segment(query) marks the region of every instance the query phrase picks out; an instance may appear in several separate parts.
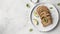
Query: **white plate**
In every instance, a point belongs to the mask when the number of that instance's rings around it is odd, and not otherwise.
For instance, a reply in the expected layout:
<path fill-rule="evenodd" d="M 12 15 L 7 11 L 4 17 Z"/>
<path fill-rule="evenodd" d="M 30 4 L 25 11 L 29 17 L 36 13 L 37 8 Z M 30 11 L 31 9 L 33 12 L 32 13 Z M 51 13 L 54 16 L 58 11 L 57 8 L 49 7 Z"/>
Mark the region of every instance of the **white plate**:
<path fill-rule="evenodd" d="M 31 19 L 31 21 L 35 28 L 40 31 L 49 31 L 55 28 L 57 24 L 59 19 L 59 15 L 57 10 L 56 7 L 49 3 L 40 3 L 38 4 L 32 9 L 30 17 Z M 42 5 L 46 6 L 50 11 L 53 21 L 53 24 L 50 25 L 46 27 L 43 27 L 41 23 L 41 19 L 34 16 L 34 13 L 33 13 L 38 6 L 42 6 Z M 38 26 L 33 23 L 33 19 L 37 19 L 39 23 L 39 25 Z M 53 9 L 50 9 L 50 7 L 53 7 Z"/>

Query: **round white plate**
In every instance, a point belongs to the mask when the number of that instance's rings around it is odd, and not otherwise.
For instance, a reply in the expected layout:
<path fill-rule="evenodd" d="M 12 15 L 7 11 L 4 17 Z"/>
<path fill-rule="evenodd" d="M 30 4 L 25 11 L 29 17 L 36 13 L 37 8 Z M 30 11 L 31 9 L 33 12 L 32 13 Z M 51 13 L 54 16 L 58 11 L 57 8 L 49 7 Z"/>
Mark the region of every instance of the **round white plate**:
<path fill-rule="evenodd" d="M 32 10 L 30 16 L 31 22 L 37 30 L 42 31 L 49 31 L 55 28 L 57 24 L 59 19 L 59 15 L 57 10 L 55 6 L 49 3 L 40 3 L 36 5 Z M 38 6 L 42 6 L 42 5 L 46 6 L 50 11 L 53 21 L 52 24 L 46 27 L 42 27 L 44 26 L 42 25 L 40 17 L 38 18 L 34 16 L 34 11 L 36 11 L 36 9 Z M 33 19 L 37 19 L 37 20 L 39 23 L 39 25 L 35 25 L 33 21 Z M 50 7 L 53 7 L 51 10 Z"/>

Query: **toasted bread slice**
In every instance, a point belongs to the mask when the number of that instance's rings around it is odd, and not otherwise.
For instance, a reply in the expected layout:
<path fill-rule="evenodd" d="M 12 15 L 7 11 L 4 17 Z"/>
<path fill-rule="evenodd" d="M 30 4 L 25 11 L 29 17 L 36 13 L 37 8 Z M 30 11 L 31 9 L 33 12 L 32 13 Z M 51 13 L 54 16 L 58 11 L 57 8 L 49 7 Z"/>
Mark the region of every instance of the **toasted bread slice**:
<path fill-rule="evenodd" d="M 41 18 L 41 21 L 44 27 L 48 26 L 48 25 L 52 24 L 52 19 L 51 14 L 49 10 L 46 6 L 38 6 L 36 10 L 38 14 Z"/>

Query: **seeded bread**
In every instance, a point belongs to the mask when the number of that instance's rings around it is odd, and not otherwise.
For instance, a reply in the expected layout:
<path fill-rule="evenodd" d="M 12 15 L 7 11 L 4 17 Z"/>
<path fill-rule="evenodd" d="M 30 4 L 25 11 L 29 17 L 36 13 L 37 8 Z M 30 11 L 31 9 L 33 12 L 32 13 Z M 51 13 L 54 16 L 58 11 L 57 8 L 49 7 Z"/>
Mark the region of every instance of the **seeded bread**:
<path fill-rule="evenodd" d="M 52 19 L 51 14 L 49 10 L 46 6 L 38 6 L 36 10 L 41 19 L 41 22 L 44 27 L 49 26 L 51 23 L 52 25 Z"/>

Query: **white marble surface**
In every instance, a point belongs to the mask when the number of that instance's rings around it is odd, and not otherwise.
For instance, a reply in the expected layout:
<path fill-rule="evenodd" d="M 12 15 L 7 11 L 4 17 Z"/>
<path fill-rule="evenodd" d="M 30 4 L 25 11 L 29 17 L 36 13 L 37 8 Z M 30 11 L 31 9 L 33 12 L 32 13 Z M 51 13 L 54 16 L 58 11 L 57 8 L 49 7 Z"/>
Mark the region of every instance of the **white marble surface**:
<path fill-rule="evenodd" d="M 30 0 L 0 0 L 0 34 L 60 34 L 60 23 L 57 25 L 57 27 L 53 30 L 49 32 L 40 32 L 36 30 L 31 23 L 29 18 L 30 13 L 34 5 L 35 6 L 36 4 L 31 3 Z M 60 13 L 60 6 L 57 6 L 57 3 L 59 3 L 60 2 L 60 0 L 40 0 L 40 2 L 50 2 L 50 3 L 54 4 L 59 11 Z M 26 3 L 29 3 L 31 7 L 29 8 L 26 7 Z M 33 28 L 33 31 L 32 32 L 29 32 L 29 30 L 30 28 Z M 28 16 L 27 15 L 28 15 Z M 26 24 L 26 25 L 25 24 Z M 24 26 L 25 25 L 25 26 Z"/>

